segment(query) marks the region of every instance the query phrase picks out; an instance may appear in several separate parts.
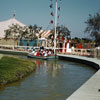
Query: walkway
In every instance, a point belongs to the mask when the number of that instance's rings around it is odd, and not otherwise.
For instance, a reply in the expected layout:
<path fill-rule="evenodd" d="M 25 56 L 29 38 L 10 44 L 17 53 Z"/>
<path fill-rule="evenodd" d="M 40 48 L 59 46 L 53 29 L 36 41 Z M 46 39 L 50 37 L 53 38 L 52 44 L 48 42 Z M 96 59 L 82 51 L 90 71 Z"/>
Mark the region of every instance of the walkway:
<path fill-rule="evenodd" d="M 86 82 L 77 90 L 67 99 L 65 100 L 100 100 L 100 89 L 99 91 L 100 87 L 100 70 L 99 70 Z M 91 58 L 79 56 L 73 55 L 68 55 L 58 54 L 58 56 L 65 57 L 73 58 L 76 59 L 87 60 L 87 61 L 95 63 L 99 65 L 100 68 L 100 60 L 99 60 L 95 58 Z"/>
<path fill-rule="evenodd" d="M 21 55 L 19 54 L 23 55 L 27 55 L 27 51 L 23 51 L 11 50 L 4 49 L 0 49 L 0 53 L 3 54 L 14 54 Z"/>

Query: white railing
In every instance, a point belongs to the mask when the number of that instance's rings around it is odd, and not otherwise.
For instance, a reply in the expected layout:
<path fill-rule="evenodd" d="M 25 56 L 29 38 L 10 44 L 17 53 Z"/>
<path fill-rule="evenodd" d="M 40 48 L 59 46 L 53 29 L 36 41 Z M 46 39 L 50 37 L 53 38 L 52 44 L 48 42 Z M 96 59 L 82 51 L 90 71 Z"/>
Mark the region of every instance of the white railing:
<path fill-rule="evenodd" d="M 67 49 L 66 48 L 65 49 L 63 48 L 63 51 L 58 53 L 71 54 L 71 55 L 90 56 L 94 57 L 95 54 L 95 49 L 77 49 L 77 48 L 72 49 L 70 48 L 70 50 L 69 50 L 70 52 L 67 52 Z M 60 50 L 60 49 L 59 49 Z M 65 50 L 66 49 L 66 50 Z M 66 52 L 65 52 L 66 51 Z"/>
<path fill-rule="evenodd" d="M 99 56 L 100 58 L 100 47 L 96 47 L 98 48 L 88 49 L 75 49 L 77 48 L 71 49 L 70 47 L 70 53 L 69 51 L 68 53 L 66 48 L 55 48 L 56 50 L 56 53 L 60 53 L 69 54 L 76 55 L 87 56 L 98 57 Z M 20 46 L 14 45 L 16 46 L 12 45 L 0 45 L 0 49 L 11 50 L 24 51 L 28 51 L 33 49 L 34 48 L 40 48 L 36 46 L 32 47 L 34 46 Z M 53 48 L 55 47 L 45 47 L 43 48 L 50 49 L 55 49 Z M 62 49 L 62 52 L 59 51 Z"/>
<path fill-rule="evenodd" d="M 83 56 L 94 56 L 94 49 L 75 49 L 70 53 Z"/>

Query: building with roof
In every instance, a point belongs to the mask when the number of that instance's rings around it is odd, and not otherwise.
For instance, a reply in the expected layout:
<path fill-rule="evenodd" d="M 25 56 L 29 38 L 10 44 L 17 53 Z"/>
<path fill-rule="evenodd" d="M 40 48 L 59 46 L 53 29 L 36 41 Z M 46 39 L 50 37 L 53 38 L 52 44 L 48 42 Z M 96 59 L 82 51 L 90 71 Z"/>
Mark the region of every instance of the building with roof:
<path fill-rule="evenodd" d="M 7 47 L 11 46 L 15 44 L 16 45 L 18 45 L 18 40 L 14 40 L 13 38 L 5 39 L 5 30 L 9 29 L 9 27 L 11 27 L 13 25 L 18 25 L 22 27 L 26 26 L 26 25 L 22 23 L 15 18 L 15 15 L 12 16 L 14 17 L 5 21 L 1 21 L 0 24 L 0 48 L 3 47 Z M 14 41 L 15 41 L 15 42 L 14 43 Z"/>
<path fill-rule="evenodd" d="M 26 26 L 26 25 L 17 20 L 14 16 L 13 18 L 10 19 L 5 21 L 1 21 L 0 24 L 0 38 L 4 38 L 5 36 L 5 32 L 4 31 L 8 29 L 10 29 L 8 28 L 14 24 L 15 26 L 17 24 L 23 27 Z"/>

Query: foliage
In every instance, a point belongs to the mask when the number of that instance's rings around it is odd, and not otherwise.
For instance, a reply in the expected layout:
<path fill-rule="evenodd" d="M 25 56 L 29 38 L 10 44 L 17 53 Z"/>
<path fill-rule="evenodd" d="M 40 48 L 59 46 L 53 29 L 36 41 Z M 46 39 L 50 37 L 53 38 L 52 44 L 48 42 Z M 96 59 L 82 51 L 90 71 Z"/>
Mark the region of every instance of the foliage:
<path fill-rule="evenodd" d="M 19 80 L 20 79 L 26 75 L 30 72 L 32 72 L 35 68 L 35 66 L 32 61 L 22 59 L 11 57 L 5 56 L 1 58 L 0 63 L 0 84 L 4 84 Z"/>
<path fill-rule="evenodd" d="M 31 40 L 37 39 L 36 33 L 37 34 L 38 34 L 42 28 L 43 27 L 39 27 L 35 24 L 34 26 L 31 25 L 27 28 L 29 28 L 30 34 L 29 36 Z"/>
<path fill-rule="evenodd" d="M 57 31 L 58 35 L 65 36 L 63 37 L 70 38 L 70 32 L 68 28 L 62 25 L 57 27 Z"/>
<path fill-rule="evenodd" d="M 85 22 L 87 25 L 87 26 L 85 30 L 86 33 L 90 33 L 90 35 L 95 41 L 97 45 L 100 45 L 100 13 L 96 13 L 93 17 L 90 13 L 88 20 Z"/>
<path fill-rule="evenodd" d="M 71 34 L 70 36 L 71 31 L 69 31 L 69 30 L 66 26 L 60 25 L 62 26 L 58 26 L 57 29 L 57 36 L 61 35 L 59 36 L 63 37 L 62 36 L 67 38 L 71 38 Z M 52 33 L 49 37 L 50 39 L 53 35 L 54 37 L 55 30 L 56 29 L 52 29 L 51 32 Z"/>
<path fill-rule="evenodd" d="M 6 40 L 8 38 L 20 38 L 18 37 L 22 36 L 23 32 L 23 27 L 22 27 L 18 24 L 12 24 L 12 26 L 9 26 L 9 29 L 5 30 L 5 36 Z"/>
<path fill-rule="evenodd" d="M 88 38 L 81 38 L 75 37 L 71 39 L 74 43 L 92 43 L 94 41 Z"/>
<path fill-rule="evenodd" d="M 39 27 L 36 25 L 32 26 L 31 24 L 28 28 L 27 26 L 21 27 L 20 25 L 16 24 L 12 24 L 12 26 L 9 26 L 9 29 L 5 30 L 5 36 L 6 40 L 8 38 L 12 38 L 23 39 L 21 38 L 27 39 L 31 39 L 32 40 L 37 38 L 36 33 L 40 33 L 39 32 L 42 28 L 43 27 Z"/>

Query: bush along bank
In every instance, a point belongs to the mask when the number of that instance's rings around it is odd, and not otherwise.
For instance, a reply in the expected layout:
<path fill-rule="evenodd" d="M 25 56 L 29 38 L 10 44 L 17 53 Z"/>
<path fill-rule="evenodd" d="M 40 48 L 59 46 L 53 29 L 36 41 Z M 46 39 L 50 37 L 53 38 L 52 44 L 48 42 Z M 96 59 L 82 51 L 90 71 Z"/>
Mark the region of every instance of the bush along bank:
<path fill-rule="evenodd" d="M 36 67 L 34 63 L 31 61 L 23 59 L 13 57 L 3 56 L 0 60 L 0 85 L 3 85 L 9 83 L 14 82 L 21 79 L 25 76 L 29 74 L 30 72 L 34 71 Z"/>

